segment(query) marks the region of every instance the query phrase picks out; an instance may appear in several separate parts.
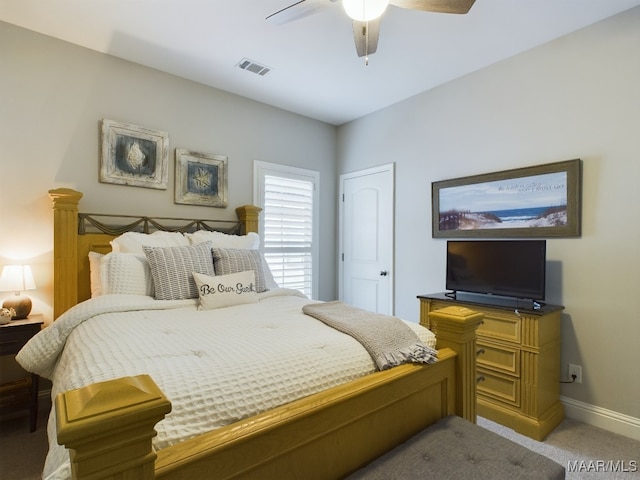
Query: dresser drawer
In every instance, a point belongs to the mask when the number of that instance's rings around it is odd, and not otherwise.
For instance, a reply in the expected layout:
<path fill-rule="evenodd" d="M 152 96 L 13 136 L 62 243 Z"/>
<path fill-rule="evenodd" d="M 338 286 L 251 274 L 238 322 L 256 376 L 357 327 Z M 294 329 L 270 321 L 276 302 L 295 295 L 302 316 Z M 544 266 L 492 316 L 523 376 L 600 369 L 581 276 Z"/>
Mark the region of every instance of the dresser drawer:
<path fill-rule="evenodd" d="M 437 316 L 431 317 L 432 311 L 452 306 L 465 308 L 483 314 L 483 321 L 476 331 L 476 377 L 480 377 L 477 386 L 477 412 L 490 420 L 507 425 L 520 433 L 541 441 L 564 417 L 564 408 L 559 399 L 560 341 L 562 306 L 546 304 L 536 311 L 517 308 L 518 302 L 510 303 L 477 296 L 461 294 L 457 299 L 449 293 L 444 292 L 420 296 L 420 323 L 434 329 L 437 336 Z"/>
<path fill-rule="evenodd" d="M 492 343 L 485 342 L 479 339 L 477 342 L 479 353 L 477 357 L 477 363 L 479 367 L 484 367 L 511 375 L 520 376 L 520 350 L 517 348 L 512 348 L 504 346 L 497 346 Z"/>
<path fill-rule="evenodd" d="M 484 379 L 478 382 L 477 387 L 478 394 L 486 397 L 491 398 L 512 406 L 520 407 L 520 379 L 505 375 L 500 374 L 484 368 L 478 367 L 478 374 Z"/>
<path fill-rule="evenodd" d="M 505 313 L 479 309 L 485 315 L 482 323 L 477 330 L 477 334 L 479 338 L 484 337 L 502 340 L 519 344 L 521 343 L 521 320 L 513 314 L 509 314 Z"/>

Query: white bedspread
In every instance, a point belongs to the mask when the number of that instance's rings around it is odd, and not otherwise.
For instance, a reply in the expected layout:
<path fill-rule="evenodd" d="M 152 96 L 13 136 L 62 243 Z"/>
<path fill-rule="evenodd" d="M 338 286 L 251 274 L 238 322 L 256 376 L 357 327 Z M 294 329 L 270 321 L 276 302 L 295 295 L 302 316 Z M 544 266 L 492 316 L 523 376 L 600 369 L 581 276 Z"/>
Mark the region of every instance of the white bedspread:
<path fill-rule="evenodd" d="M 195 300 L 157 301 L 150 297 L 127 295 L 102 296 L 77 305 L 37 335 L 22 349 L 17 358 L 22 367 L 53 380 L 52 398 L 61 392 L 104 380 L 145 373 L 150 375 L 172 403 L 172 412 L 158 424 L 154 446 L 158 449 L 311 394 L 374 372 L 375 364 L 367 352 L 356 340 L 302 313 L 302 306 L 312 301 L 291 290 L 281 289 L 260 294 L 260 302 L 215 310 L 199 311 Z M 52 411 L 48 429 L 51 448 L 45 466 L 44 479 L 70 479 L 68 452 L 55 442 L 55 419 Z M 418 324 L 407 323 L 427 345 L 435 347 L 435 336 Z"/>

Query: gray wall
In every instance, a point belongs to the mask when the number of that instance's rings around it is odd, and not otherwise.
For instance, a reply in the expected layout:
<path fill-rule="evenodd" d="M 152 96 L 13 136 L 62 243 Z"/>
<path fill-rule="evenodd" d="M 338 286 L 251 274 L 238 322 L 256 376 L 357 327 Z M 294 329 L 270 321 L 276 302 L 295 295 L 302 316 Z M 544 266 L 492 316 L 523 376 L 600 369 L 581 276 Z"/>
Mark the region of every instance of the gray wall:
<path fill-rule="evenodd" d="M 34 264 L 34 273 L 39 288 L 32 295 L 35 313 L 43 313 L 46 321 L 52 321 L 52 227 L 51 204 L 46 191 L 52 188 L 69 187 L 83 191 L 81 211 L 97 213 L 118 213 L 207 218 L 235 218 L 235 207 L 253 202 L 253 160 L 261 160 L 320 171 L 320 213 L 321 257 L 332 260 L 320 262 L 319 298 L 326 300 L 335 299 L 335 224 L 336 170 L 335 150 L 337 129 L 329 125 L 129 62 L 82 48 L 0 22 L 0 93 L 0 223 L 3 227 L 0 237 L 0 265 L 22 258 Z M 102 117 L 169 132 L 170 158 L 169 187 L 166 191 L 98 183 L 100 123 Z M 173 204 L 174 152 L 175 147 L 229 156 L 229 209 Z"/>
<path fill-rule="evenodd" d="M 640 212 L 637 183 L 640 173 L 640 55 L 640 7 L 622 14 L 342 126 L 339 131 L 338 174 L 396 161 L 396 314 L 416 322 L 419 316 L 417 294 L 444 291 L 445 240 L 431 238 L 431 182 L 439 180 L 577 158 L 584 159 L 582 238 L 552 239 L 548 241 L 549 276 L 547 284 L 547 302 L 566 306 L 562 321 L 562 364 L 572 363 L 583 365 L 583 384 L 562 386 L 562 395 L 640 419 L 640 384 L 636 368 L 640 363 L 640 318 L 637 301 L 640 284 Z"/>

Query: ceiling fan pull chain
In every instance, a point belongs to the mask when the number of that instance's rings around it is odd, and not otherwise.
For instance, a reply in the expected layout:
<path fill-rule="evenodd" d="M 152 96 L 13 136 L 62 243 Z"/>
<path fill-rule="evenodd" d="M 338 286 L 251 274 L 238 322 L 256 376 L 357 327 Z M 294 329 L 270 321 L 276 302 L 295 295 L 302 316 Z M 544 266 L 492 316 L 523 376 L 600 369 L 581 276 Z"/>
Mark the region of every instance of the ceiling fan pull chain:
<path fill-rule="evenodd" d="M 369 22 L 367 21 L 363 26 L 363 33 L 365 36 L 365 66 L 368 66 L 369 62 L 368 56 L 369 46 L 369 32 L 368 25 L 369 27 Z"/>

